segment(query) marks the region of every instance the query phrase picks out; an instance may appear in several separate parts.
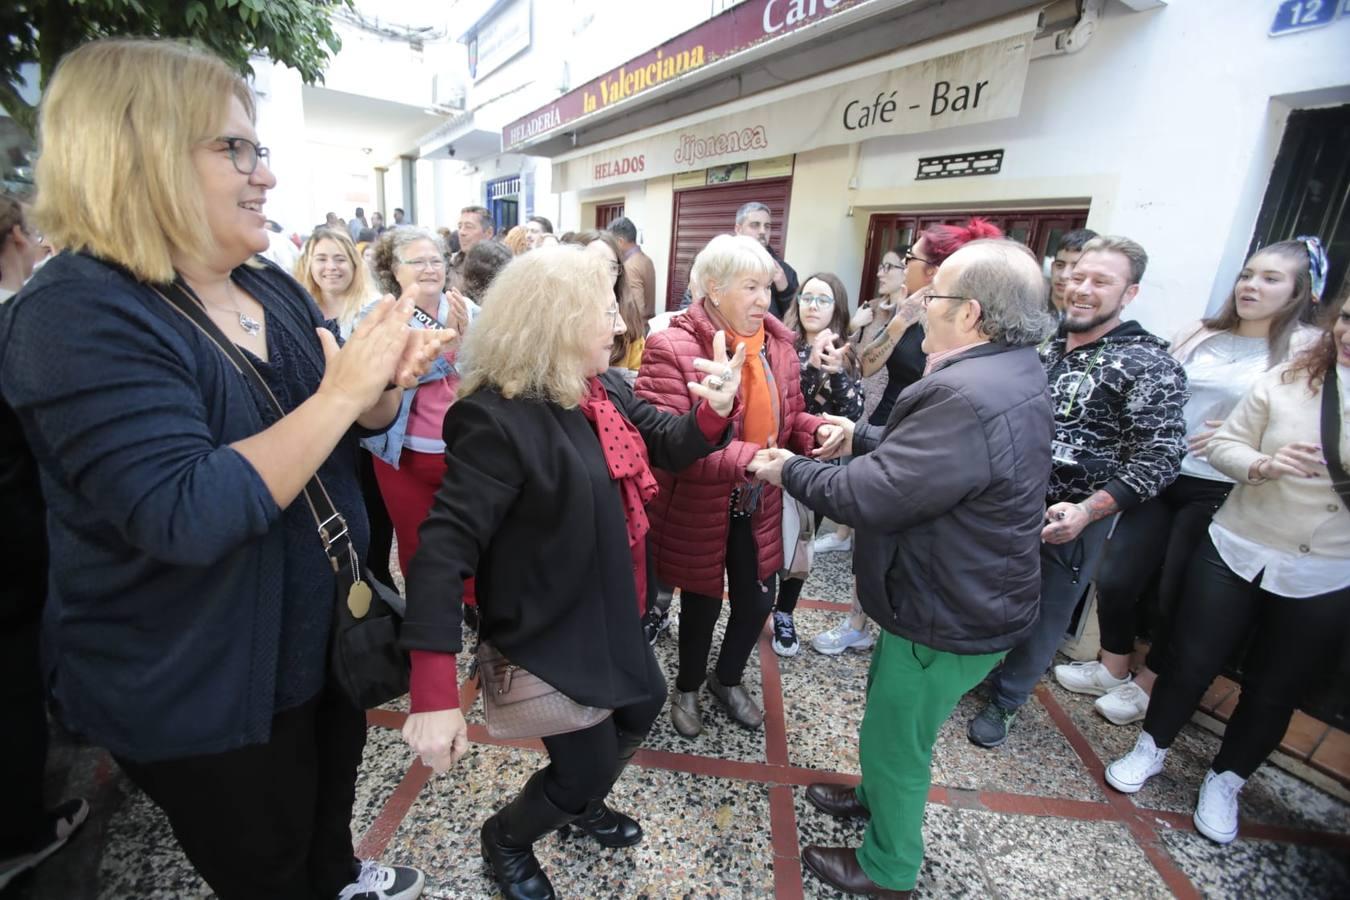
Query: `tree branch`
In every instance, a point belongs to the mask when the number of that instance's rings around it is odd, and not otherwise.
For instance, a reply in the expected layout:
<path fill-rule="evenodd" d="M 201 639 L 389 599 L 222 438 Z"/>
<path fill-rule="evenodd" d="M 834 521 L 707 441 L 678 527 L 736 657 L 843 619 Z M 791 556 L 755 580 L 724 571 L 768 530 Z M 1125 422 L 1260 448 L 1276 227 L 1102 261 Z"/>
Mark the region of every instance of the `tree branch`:
<path fill-rule="evenodd" d="M 0 104 L 21 128 L 31 137 L 36 137 L 37 115 L 37 108 L 25 101 L 13 84 L 6 81 L 0 80 Z"/>

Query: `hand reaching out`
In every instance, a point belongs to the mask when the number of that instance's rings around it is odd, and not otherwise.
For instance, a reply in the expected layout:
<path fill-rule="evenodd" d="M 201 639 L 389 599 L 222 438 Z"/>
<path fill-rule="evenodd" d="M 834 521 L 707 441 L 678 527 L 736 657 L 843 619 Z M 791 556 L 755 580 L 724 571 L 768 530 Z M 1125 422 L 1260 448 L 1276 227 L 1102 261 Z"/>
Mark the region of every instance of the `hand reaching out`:
<path fill-rule="evenodd" d="M 795 456 L 791 451 L 779 448 L 767 448 L 757 452 L 748 465 L 746 471 L 757 479 L 781 487 L 783 465 Z"/>

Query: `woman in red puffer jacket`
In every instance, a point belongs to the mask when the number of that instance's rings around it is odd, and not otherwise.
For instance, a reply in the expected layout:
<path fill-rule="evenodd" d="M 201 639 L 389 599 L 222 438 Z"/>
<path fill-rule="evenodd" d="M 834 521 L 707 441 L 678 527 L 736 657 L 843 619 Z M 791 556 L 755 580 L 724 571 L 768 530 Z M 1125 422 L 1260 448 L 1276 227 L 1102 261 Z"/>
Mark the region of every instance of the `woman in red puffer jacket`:
<path fill-rule="evenodd" d="M 652 526 L 649 538 L 659 581 L 680 586 L 679 670 L 671 706 L 672 724 L 682 736 L 696 737 L 703 729 L 697 690 L 704 681 L 714 628 L 721 612 L 724 570 L 731 609 L 715 672 L 707 685 L 735 721 L 749 728 L 761 727 L 764 712 L 741 684 L 743 670 L 771 609 L 775 594 L 774 576 L 782 566 L 781 493 L 777 487 L 753 484 L 744 470 L 756 452 L 767 446 L 783 446 L 801 453 L 843 438 L 837 427 L 805 412 L 793 333 L 767 313 L 775 264 L 765 249 L 751 237 L 723 235 L 713 239 L 695 258 L 690 279 L 705 296 L 647 341 L 636 384 L 638 396 L 671 413 L 682 414 L 690 409 L 688 383 L 701 380 L 693 360 L 711 358 L 715 331 L 726 331 L 729 354 L 742 343 L 747 350 L 734 422 L 735 438 L 723 449 L 676 473 L 655 470 L 661 490 L 648 509 Z"/>

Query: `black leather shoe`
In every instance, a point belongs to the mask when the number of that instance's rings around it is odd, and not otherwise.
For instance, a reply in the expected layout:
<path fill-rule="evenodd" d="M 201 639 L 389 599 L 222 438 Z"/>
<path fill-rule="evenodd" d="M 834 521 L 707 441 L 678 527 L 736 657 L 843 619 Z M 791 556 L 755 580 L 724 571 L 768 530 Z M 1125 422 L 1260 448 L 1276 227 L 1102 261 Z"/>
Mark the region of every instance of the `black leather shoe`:
<path fill-rule="evenodd" d="M 809 846 L 803 849 L 801 859 L 818 878 L 835 888 L 849 894 L 901 900 L 911 897 L 912 891 L 887 889 L 873 883 L 857 862 L 855 849 L 851 848 Z"/>
<path fill-rule="evenodd" d="M 631 817 L 610 808 L 602 801 L 592 801 L 588 806 L 586 812 L 561 829 L 561 833 L 567 834 L 570 828 L 574 827 L 596 839 L 598 843 L 607 848 L 621 848 L 633 846 L 642 840 L 643 832 L 639 823 Z"/>
<path fill-rule="evenodd" d="M 707 680 L 708 689 L 723 705 L 731 718 L 744 727 L 751 729 L 758 729 L 763 725 L 764 714 L 762 709 L 749 694 L 743 684 L 739 684 L 731 686 L 723 685 L 715 674 L 711 674 Z"/>
<path fill-rule="evenodd" d="M 545 834 L 565 825 L 578 817 L 556 807 L 543 791 L 544 775 L 542 770 L 529 779 L 519 795 L 485 822 L 480 831 L 481 851 L 505 900 L 555 900 L 556 895 L 532 850 L 533 843 Z"/>
<path fill-rule="evenodd" d="M 859 818 L 870 819 L 870 812 L 859 800 L 854 788 L 835 784 L 823 783 L 813 783 L 806 789 L 806 797 L 815 807 L 832 816 L 839 818 Z"/>

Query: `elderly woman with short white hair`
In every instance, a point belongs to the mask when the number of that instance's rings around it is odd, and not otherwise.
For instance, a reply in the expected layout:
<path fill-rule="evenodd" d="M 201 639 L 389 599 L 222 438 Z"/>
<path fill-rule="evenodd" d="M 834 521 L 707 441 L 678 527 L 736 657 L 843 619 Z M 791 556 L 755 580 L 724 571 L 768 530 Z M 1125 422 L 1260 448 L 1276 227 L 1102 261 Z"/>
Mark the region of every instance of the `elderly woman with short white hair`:
<path fill-rule="evenodd" d="M 697 255 L 690 274 L 698 299 L 665 330 L 648 337 L 636 385 L 638 395 L 673 413 L 685 413 L 692 403 L 684 386 L 697 376 L 696 360 L 711 355 L 714 335 L 722 330 L 736 349 L 745 348 L 746 364 L 739 388 L 741 407 L 734 422 L 735 438 L 724 448 L 682 470 L 656 473 L 661 490 L 652 506 L 652 544 L 659 581 L 681 587 L 678 675 L 671 708 L 672 725 L 684 737 L 695 737 L 703 730 L 698 690 L 704 682 L 714 629 L 721 611 L 725 571 L 731 610 L 715 673 L 707 680 L 709 689 L 738 724 L 753 729 L 762 726 L 763 710 L 742 684 L 743 671 L 775 600 L 775 575 L 782 566 L 781 490 L 752 484 L 745 470 L 759 449 L 780 445 L 807 454 L 819 443 L 833 448 L 843 437 L 841 429 L 805 412 L 794 333 L 768 313 L 774 261 L 758 242 L 748 237 L 724 235 L 715 238 Z"/>

